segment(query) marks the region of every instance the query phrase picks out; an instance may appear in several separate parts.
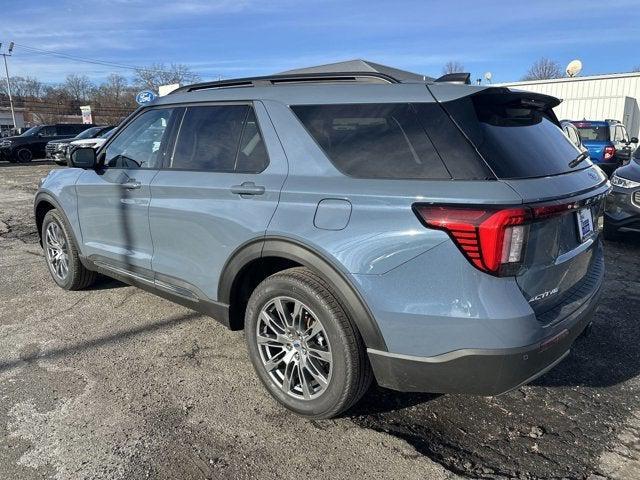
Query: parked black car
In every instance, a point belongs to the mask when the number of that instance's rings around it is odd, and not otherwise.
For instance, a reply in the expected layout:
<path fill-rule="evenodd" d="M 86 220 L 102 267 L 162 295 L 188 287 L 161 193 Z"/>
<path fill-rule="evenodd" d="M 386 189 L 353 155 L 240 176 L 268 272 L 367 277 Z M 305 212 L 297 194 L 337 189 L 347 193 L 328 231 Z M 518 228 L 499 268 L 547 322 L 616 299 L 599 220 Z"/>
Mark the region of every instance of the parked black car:
<path fill-rule="evenodd" d="M 629 164 L 619 168 L 615 171 L 610 180 L 613 188 L 611 193 L 607 198 L 604 219 L 604 230 L 605 238 L 610 239 L 615 239 L 620 231 L 631 231 L 640 232 L 640 147 L 635 152 Z"/>
<path fill-rule="evenodd" d="M 99 136 L 113 128 L 113 126 L 96 126 L 84 130 L 74 137 L 55 140 L 48 142 L 45 147 L 46 157 L 48 159 L 54 160 L 59 165 L 67 165 L 67 153 L 70 142 L 77 140 L 95 138 Z"/>
<path fill-rule="evenodd" d="M 0 140 L 0 160 L 7 160 L 12 163 L 21 162 L 28 162 L 35 158 L 43 158 L 45 155 L 45 149 L 46 145 L 49 141 L 67 138 L 71 138 L 83 131 L 94 126 L 93 124 L 56 124 L 54 125 L 43 125 L 32 127 L 21 135 L 17 136 L 9 137 Z"/>

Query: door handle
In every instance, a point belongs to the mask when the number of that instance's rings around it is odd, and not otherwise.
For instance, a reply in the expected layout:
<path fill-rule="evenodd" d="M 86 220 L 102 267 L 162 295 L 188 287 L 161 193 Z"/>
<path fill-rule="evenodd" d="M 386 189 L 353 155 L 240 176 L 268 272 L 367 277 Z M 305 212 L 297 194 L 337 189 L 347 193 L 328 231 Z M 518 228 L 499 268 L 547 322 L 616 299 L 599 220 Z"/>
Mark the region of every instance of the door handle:
<path fill-rule="evenodd" d="M 244 182 L 239 185 L 233 185 L 231 188 L 231 192 L 235 194 L 244 195 L 262 195 L 265 191 L 265 187 L 257 185 L 253 182 Z"/>
<path fill-rule="evenodd" d="M 142 188 L 141 187 L 141 183 L 137 181 L 134 180 L 130 180 L 130 181 L 122 183 L 121 186 L 129 190 Z"/>

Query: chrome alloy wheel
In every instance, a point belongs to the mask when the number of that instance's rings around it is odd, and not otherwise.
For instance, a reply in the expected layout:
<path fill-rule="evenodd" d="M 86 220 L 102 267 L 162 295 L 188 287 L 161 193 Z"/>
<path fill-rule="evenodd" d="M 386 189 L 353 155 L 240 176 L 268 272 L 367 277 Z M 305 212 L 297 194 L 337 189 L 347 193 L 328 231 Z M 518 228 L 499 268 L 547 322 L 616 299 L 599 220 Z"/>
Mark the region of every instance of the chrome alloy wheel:
<path fill-rule="evenodd" d="M 280 296 L 270 301 L 260 312 L 256 332 L 258 347 L 263 365 L 271 378 L 285 393 L 295 398 L 307 400 L 315 398 L 323 393 L 331 380 L 333 359 L 328 338 L 322 323 L 309 307 L 296 299 Z"/>
<path fill-rule="evenodd" d="M 48 262 L 53 273 L 59 280 L 64 281 L 68 275 L 69 261 L 68 246 L 63 232 L 60 226 L 55 222 L 50 222 L 46 229 L 45 236 L 45 243 L 47 258 Z"/>

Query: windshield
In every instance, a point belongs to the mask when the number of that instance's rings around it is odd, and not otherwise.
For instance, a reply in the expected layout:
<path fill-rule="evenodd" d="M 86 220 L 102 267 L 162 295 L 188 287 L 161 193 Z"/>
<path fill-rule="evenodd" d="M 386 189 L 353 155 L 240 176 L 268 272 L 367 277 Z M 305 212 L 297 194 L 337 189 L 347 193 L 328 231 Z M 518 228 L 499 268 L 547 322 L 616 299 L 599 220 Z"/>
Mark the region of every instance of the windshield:
<path fill-rule="evenodd" d="M 73 140 L 78 140 L 83 139 L 92 138 L 104 127 L 93 127 L 85 130 L 80 133 L 75 137 L 74 136 Z"/>
<path fill-rule="evenodd" d="M 609 127 L 605 126 L 597 126 L 581 124 L 577 124 L 576 127 L 578 128 L 581 138 L 585 141 L 609 141 Z"/>
<path fill-rule="evenodd" d="M 98 138 L 107 139 L 114 133 L 115 129 L 115 127 L 108 127 L 108 129 L 98 136 Z"/>
<path fill-rule="evenodd" d="M 41 127 L 40 126 L 36 126 L 30 128 L 26 131 L 19 136 L 32 136 L 37 134 Z"/>

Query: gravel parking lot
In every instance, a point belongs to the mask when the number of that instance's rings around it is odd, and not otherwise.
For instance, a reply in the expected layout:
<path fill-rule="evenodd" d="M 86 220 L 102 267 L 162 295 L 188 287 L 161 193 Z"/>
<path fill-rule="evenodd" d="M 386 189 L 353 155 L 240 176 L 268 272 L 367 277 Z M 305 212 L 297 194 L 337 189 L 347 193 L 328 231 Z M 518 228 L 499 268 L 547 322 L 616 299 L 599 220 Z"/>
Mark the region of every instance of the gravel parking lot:
<path fill-rule="evenodd" d="M 66 292 L 55 286 L 46 269 L 32 217 L 32 203 L 38 180 L 54 166 L 44 161 L 25 165 L 0 164 L 0 479 L 157 478 L 194 479 L 215 478 L 458 478 L 640 478 L 640 236 L 629 236 L 607 246 L 607 271 L 603 299 L 590 335 L 579 340 L 568 359 L 533 384 L 498 398 L 401 394 L 374 387 L 354 410 L 334 421 L 306 421 L 277 406 L 259 384 L 246 355 L 242 333 L 228 331 L 213 320 L 132 287 L 105 278 L 90 291 Z"/>

